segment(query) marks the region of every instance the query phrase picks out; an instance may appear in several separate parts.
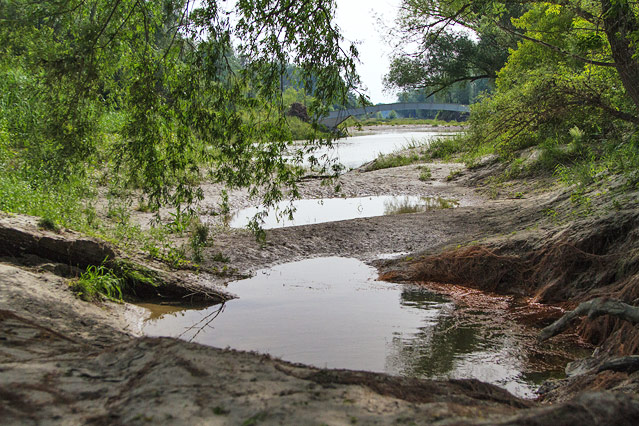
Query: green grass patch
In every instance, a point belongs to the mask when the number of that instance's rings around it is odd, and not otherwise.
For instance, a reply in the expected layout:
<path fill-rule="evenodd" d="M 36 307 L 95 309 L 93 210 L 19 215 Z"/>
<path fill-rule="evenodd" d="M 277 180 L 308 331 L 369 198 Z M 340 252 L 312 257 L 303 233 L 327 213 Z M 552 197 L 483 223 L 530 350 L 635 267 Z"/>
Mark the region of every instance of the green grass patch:
<path fill-rule="evenodd" d="M 308 123 L 303 121 L 297 117 L 290 116 L 286 118 L 286 119 L 292 140 L 297 141 L 314 139 L 321 138 L 326 138 L 328 135 L 328 133 L 313 129 L 313 127 Z"/>
<path fill-rule="evenodd" d="M 420 166 L 419 168 L 420 172 L 419 179 L 421 181 L 428 181 L 432 179 L 432 173 L 431 169 L 427 166 Z"/>
<path fill-rule="evenodd" d="M 453 158 L 454 156 L 471 151 L 466 139 L 463 135 L 453 135 L 449 136 L 442 136 L 430 142 L 424 153 L 427 159 L 439 159 L 447 161 Z"/>
<path fill-rule="evenodd" d="M 90 228 L 96 218 L 92 203 L 96 193 L 87 185 L 79 179 L 75 179 L 57 184 L 32 181 L 23 177 L 21 173 L 3 170 L 0 164 L 0 211 L 22 214 L 40 217 L 40 226 L 45 229 L 56 230 L 61 226 L 82 230 Z"/>
<path fill-rule="evenodd" d="M 449 175 L 446 176 L 446 181 L 451 181 L 455 179 L 461 175 L 463 171 L 460 169 L 456 169 L 458 170 L 451 170 L 449 174 Z"/>
<path fill-rule="evenodd" d="M 124 280 L 119 277 L 110 269 L 102 265 L 96 266 L 91 264 L 81 276 L 71 284 L 72 289 L 80 298 L 90 301 L 96 301 L 103 297 L 113 301 L 123 301 L 123 291 L 122 289 L 125 284 Z"/>
<path fill-rule="evenodd" d="M 421 161 L 421 157 L 416 153 L 409 154 L 381 154 L 365 169 L 368 171 L 372 171 L 384 169 L 409 165 Z"/>
<path fill-rule="evenodd" d="M 426 211 L 438 209 L 448 209 L 457 207 L 460 203 L 456 200 L 439 197 L 423 197 L 418 201 L 414 201 L 407 197 L 398 200 L 385 203 L 384 208 L 386 215 L 406 214 Z"/>
<path fill-rule="evenodd" d="M 91 265 L 75 280 L 69 284 L 76 295 L 84 300 L 95 302 L 104 298 L 114 301 L 123 301 L 127 296 L 136 298 L 156 295 L 156 290 L 164 284 L 157 272 L 134 262 L 124 259 L 110 260 L 106 258 L 102 265 Z"/>

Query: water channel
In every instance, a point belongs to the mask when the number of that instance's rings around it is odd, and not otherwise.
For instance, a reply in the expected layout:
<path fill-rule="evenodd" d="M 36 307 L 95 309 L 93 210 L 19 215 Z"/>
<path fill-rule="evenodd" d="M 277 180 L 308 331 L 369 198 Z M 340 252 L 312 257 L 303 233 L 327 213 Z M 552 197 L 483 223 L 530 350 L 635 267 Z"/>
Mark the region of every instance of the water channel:
<path fill-rule="evenodd" d="M 323 148 L 316 151 L 313 156 L 319 159 L 324 156 L 329 159 L 334 160 L 342 164 L 346 170 L 359 167 L 364 164 L 373 160 L 381 154 L 388 154 L 400 150 L 409 146 L 426 144 L 435 139 L 441 137 L 449 137 L 455 134 L 451 132 L 386 132 L 373 134 L 348 137 L 337 141 L 331 149 L 327 148 Z M 303 165 L 309 165 L 307 156 Z"/>
<path fill-rule="evenodd" d="M 405 195 L 386 195 L 384 196 L 376 196 L 345 198 L 304 199 L 291 202 L 287 201 L 281 202 L 274 207 L 266 210 L 266 214 L 263 218 L 262 228 L 268 229 L 328 222 L 385 215 L 417 212 L 441 208 L 454 208 L 460 205 L 459 201 L 437 197 L 424 197 Z M 235 212 L 229 224 L 232 228 L 241 228 L 246 227 L 250 220 L 263 209 L 256 207 L 251 207 Z M 286 216 L 285 209 L 291 205 L 295 210 L 293 217 Z"/>
<path fill-rule="evenodd" d="M 293 202 L 283 201 L 266 211 L 261 226 L 265 229 L 320 223 L 393 214 L 422 211 L 438 208 L 451 208 L 463 205 L 457 200 L 450 200 L 437 197 L 423 197 L 411 195 L 391 194 L 387 195 L 345 198 L 302 199 Z M 429 132 L 387 132 L 344 138 L 335 143 L 332 149 L 320 149 L 314 155 L 318 158 L 324 155 L 344 165 L 346 169 L 358 167 L 376 158 L 381 154 L 388 154 L 409 146 L 419 146 L 426 145 L 436 138 L 449 137 L 455 133 Z M 233 213 L 229 225 L 234 228 L 245 228 L 251 219 L 264 209 L 257 207 L 249 207 Z M 290 208 L 294 209 L 294 215 L 291 219 L 285 212 Z"/>
<path fill-rule="evenodd" d="M 168 306 L 144 305 L 151 312 L 142 325 L 144 333 L 154 336 L 170 336 L 213 346 L 261 352 L 290 361 L 321 367 L 363 370 L 417 378 L 474 378 L 501 386 L 518 396 L 532 397 L 537 386 L 545 379 L 561 375 L 566 361 L 571 357 L 570 350 L 554 348 L 553 362 L 539 362 L 541 351 L 536 341 L 538 330 L 523 326 L 509 317 L 510 302 L 506 298 L 484 295 L 487 300 L 469 307 L 422 287 L 376 281 L 377 270 L 354 258 L 326 257 L 287 263 L 260 271 L 252 278 L 230 283 L 228 290 L 239 297 L 224 304 L 200 309 L 186 309 Z M 274 210 L 266 217 L 265 228 L 297 225 L 397 213 L 388 209 L 405 209 L 452 208 L 459 204 L 454 200 L 440 200 L 409 196 L 385 196 L 344 199 L 299 200 L 294 221 L 278 220 Z M 345 165 L 355 167 L 376 157 L 379 152 L 390 152 L 416 138 L 432 138 L 433 134 L 404 134 L 362 136 L 338 145 L 338 154 Z M 257 209 L 246 209 L 236 214 L 231 226 L 242 227 L 256 213 Z M 379 255 L 388 259 L 394 254 Z M 365 148 L 370 141 L 374 149 Z"/>

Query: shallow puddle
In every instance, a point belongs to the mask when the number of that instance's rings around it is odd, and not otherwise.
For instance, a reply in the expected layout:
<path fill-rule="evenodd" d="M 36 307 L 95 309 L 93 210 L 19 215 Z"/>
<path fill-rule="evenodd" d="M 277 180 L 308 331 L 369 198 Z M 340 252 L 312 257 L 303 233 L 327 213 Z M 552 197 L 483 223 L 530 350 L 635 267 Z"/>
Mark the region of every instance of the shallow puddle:
<path fill-rule="evenodd" d="M 438 197 L 425 197 L 401 195 L 397 196 L 390 195 L 388 196 L 375 196 L 348 198 L 304 199 L 294 201 L 292 204 L 295 209 L 292 219 L 283 212 L 291 203 L 287 201 L 282 202 L 274 207 L 267 210 L 262 227 L 268 229 L 311 224 L 395 214 L 410 213 L 433 209 L 458 207 L 459 201 Z M 261 209 L 257 207 L 249 207 L 234 213 L 229 225 L 234 228 L 245 228 L 249 222 Z"/>
<path fill-rule="evenodd" d="M 490 300 L 484 304 L 491 307 L 487 310 L 464 309 L 445 297 L 422 288 L 375 281 L 376 270 L 355 259 L 332 257 L 293 262 L 260 271 L 253 278 L 230 283 L 228 288 L 240 298 L 201 310 L 162 311 L 146 305 L 153 313 L 143 326 L 143 332 L 153 336 L 172 336 L 213 346 L 267 353 L 285 360 L 322 367 L 374 371 L 404 376 L 426 378 L 475 378 L 501 386 L 519 396 L 531 397 L 537 384 L 552 376 L 560 374 L 566 359 L 558 356 L 554 365 L 544 361 L 542 369 L 531 359 L 539 355 L 535 340 L 536 332 L 507 319 L 507 304 L 504 299 Z M 535 356 L 527 348 L 535 348 Z"/>

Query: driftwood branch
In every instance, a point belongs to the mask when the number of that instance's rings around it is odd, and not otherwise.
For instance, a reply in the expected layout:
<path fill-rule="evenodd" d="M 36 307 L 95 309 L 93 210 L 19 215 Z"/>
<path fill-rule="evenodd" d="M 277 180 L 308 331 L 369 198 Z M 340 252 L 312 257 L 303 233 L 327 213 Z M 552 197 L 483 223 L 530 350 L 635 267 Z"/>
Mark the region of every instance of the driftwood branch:
<path fill-rule="evenodd" d="M 631 373 L 639 370 L 639 356 L 635 355 L 630 356 L 626 356 L 612 359 L 604 363 L 598 368 L 598 372 L 600 372 L 608 370 L 618 372 L 624 372 Z"/>
<path fill-rule="evenodd" d="M 591 319 L 604 315 L 611 315 L 630 322 L 634 324 L 639 323 L 639 307 L 632 306 L 618 300 L 602 297 L 579 304 L 577 308 L 567 313 L 558 320 L 541 331 L 539 338 L 541 340 L 546 340 L 560 333 L 567 328 L 571 321 L 575 318 L 587 315 Z"/>

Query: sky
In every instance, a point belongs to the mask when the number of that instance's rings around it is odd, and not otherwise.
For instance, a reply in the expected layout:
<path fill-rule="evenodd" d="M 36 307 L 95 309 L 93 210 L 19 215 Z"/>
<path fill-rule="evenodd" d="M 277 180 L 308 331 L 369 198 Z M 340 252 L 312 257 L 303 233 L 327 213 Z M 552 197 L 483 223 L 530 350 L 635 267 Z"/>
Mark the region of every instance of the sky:
<path fill-rule="evenodd" d="M 396 93 L 384 93 L 382 80 L 389 68 L 391 47 L 388 42 L 388 28 L 393 25 L 400 5 L 401 0 L 335 0 L 337 5 L 335 21 L 340 28 L 342 34 L 347 42 L 357 42 L 361 62 L 357 69 L 363 84 L 367 88 L 365 92 L 373 103 L 391 103 L 396 101 Z M 235 3 L 235 0 L 227 0 L 225 9 L 231 11 Z M 194 6 L 200 5 L 200 0 L 196 0 Z"/>
<path fill-rule="evenodd" d="M 388 71 L 390 60 L 390 45 L 384 40 L 388 38 L 387 34 L 388 30 L 378 23 L 380 18 L 387 28 L 393 25 L 401 0 L 336 0 L 337 5 L 336 16 L 336 22 L 348 42 L 359 42 L 358 47 L 361 62 L 358 66 L 358 71 L 363 83 L 368 88 L 366 92 L 373 103 L 390 103 L 396 101 L 396 94 L 383 92 L 383 77 Z"/>

